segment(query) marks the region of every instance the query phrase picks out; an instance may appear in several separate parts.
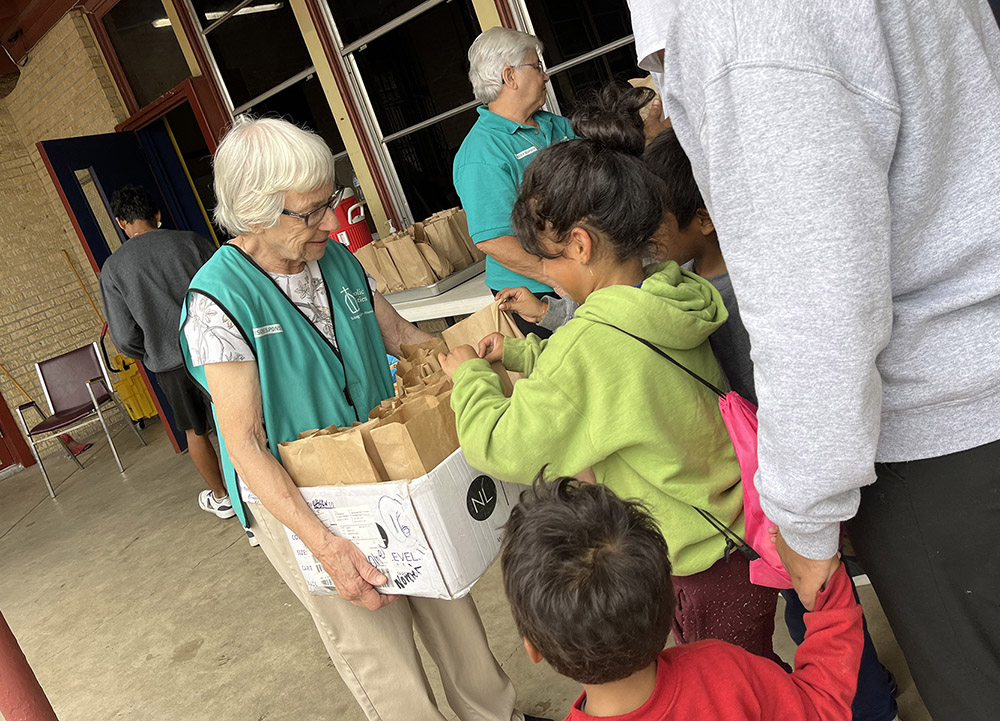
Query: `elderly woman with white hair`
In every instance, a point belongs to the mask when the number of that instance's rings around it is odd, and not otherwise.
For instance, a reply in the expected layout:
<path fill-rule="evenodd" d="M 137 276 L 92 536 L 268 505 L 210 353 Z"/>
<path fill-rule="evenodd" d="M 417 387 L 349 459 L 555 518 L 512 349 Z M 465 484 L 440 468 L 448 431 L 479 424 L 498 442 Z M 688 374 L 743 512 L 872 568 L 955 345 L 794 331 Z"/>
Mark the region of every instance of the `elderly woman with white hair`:
<path fill-rule="evenodd" d="M 525 168 L 537 157 L 537 153 L 551 144 L 576 137 L 567 118 L 540 110 L 545 103 L 548 78 L 541 61 L 542 44 L 536 37 L 512 29 L 492 28 L 479 35 L 469 50 L 470 78 L 476 99 L 483 104 L 478 109 L 479 117 L 460 147 L 453 165 L 453 181 L 467 214 L 470 236 L 487 255 L 486 284 L 496 294 L 500 289 L 525 287 L 540 298 L 552 293 L 550 282 L 543 273 L 540 260 L 523 250 L 514 234 L 510 216 Z M 523 333 L 533 332 L 546 339 L 551 331 L 514 316 Z"/>
<path fill-rule="evenodd" d="M 519 721 L 512 684 L 491 653 L 478 612 L 471 597 L 453 601 L 381 595 L 372 587 L 386 581 L 352 542 L 332 535 L 307 505 L 279 461 L 278 443 L 295 439 L 303 430 L 332 425 L 349 426 L 394 392 L 385 352 L 399 353 L 400 344 L 420 342 L 431 337 L 401 318 L 377 292 L 352 253 L 327 237 L 339 226 L 333 210 L 342 194 L 335 187 L 333 153 L 318 136 L 281 120 L 240 117 L 218 147 L 215 159 L 216 221 L 234 235 L 201 269 L 190 283 L 180 341 L 188 369 L 212 397 L 228 490 L 243 525 L 252 530 L 269 561 L 312 616 L 332 661 L 370 720 L 443 719 L 430 690 L 414 640 L 415 626 L 439 667 L 449 704 L 461 720 Z M 310 595 L 285 532 L 286 527 L 302 540 L 332 577 L 340 596 Z"/>

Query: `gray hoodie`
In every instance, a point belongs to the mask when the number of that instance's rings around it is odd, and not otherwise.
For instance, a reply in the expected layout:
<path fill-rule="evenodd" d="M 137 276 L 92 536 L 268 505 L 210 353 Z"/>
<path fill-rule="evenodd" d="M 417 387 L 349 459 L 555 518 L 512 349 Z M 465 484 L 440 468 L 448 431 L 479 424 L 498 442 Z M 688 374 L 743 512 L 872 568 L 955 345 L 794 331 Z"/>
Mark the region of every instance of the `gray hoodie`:
<path fill-rule="evenodd" d="M 751 343 L 760 408 L 758 485 L 764 507 L 794 550 L 814 559 L 833 556 L 838 542 L 838 524 L 856 513 L 860 487 L 874 481 L 873 463 L 938 457 L 1000 439 L 1000 33 L 987 3 L 981 0 L 841 0 L 837 2 L 701 0 L 630 0 L 640 64 L 656 74 L 666 110 L 688 155 L 717 230 Z"/>

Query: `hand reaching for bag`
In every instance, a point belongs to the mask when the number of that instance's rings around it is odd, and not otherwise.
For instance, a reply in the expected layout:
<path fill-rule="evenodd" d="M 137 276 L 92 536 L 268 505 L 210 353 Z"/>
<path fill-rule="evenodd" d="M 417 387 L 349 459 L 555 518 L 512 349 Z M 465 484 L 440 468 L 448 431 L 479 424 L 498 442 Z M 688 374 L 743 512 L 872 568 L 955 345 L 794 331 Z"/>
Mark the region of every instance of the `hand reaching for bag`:
<path fill-rule="evenodd" d="M 491 363 L 501 361 L 503 357 L 504 343 L 504 336 L 498 332 L 494 332 L 481 339 L 478 346 L 478 351 L 479 357 Z"/>
<path fill-rule="evenodd" d="M 444 353 L 438 354 L 438 359 L 445 373 L 450 377 L 454 374 L 455 370 L 466 361 L 479 358 L 476 349 L 469 345 L 460 345 L 449 353 L 445 354 Z"/>
<path fill-rule="evenodd" d="M 539 323 L 544 317 L 548 307 L 547 303 L 538 299 L 532 292 L 525 287 L 503 289 L 496 294 L 496 301 L 500 310 L 508 312 L 514 312 L 529 323 Z"/>

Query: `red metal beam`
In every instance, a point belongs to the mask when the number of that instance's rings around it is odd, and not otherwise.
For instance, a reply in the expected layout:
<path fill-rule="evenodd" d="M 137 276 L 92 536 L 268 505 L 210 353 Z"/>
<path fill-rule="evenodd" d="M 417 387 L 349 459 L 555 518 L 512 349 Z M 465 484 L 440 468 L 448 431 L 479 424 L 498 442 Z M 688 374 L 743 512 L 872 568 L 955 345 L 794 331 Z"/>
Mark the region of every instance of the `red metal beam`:
<path fill-rule="evenodd" d="M 20 61 L 55 24 L 78 3 L 78 0 L 4 0 L 0 5 L 4 5 L 4 11 L 0 18 L 0 39 L 16 61 Z M 19 38 L 9 43 L 8 38 L 14 35 L 20 31 Z"/>
<path fill-rule="evenodd" d="M 7 721 L 59 721 L 1 612 L 0 615 L 0 678 L 4 679 L 0 686 L 0 712 Z"/>
<path fill-rule="evenodd" d="M 500 18 L 502 27 L 510 29 L 516 29 L 515 19 L 509 3 L 505 0 L 495 0 L 495 4 Z"/>
<path fill-rule="evenodd" d="M 2 431 L 3 438 L 0 442 L 5 443 L 16 461 L 26 468 L 35 464 L 35 460 L 22 434 L 22 430 L 18 426 L 5 401 L 0 396 L 0 431 Z"/>

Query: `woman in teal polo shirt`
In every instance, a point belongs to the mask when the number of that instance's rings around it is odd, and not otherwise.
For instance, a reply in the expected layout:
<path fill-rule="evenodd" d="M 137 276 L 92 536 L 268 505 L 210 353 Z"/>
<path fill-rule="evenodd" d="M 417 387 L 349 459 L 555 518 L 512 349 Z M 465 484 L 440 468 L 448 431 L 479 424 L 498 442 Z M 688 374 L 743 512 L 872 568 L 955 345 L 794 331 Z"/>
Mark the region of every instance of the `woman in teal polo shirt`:
<path fill-rule="evenodd" d="M 381 595 L 372 587 L 386 581 L 351 541 L 333 536 L 313 513 L 279 462 L 278 443 L 295 439 L 302 430 L 331 425 L 348 426 L 393 393 L 385 352 L 399 353 L 399 345 L 431 338 L 404 320 L 373 289 L 359 263 L 345 247 L 327 238 L 336 228 L 333 154 L 319 137 L 282 120 L 240 117 L 220 145 L 215 157 L 216 221 L 236 237 L 222 246 L 192 279 L 182 318 L 181 344 L 188 370 L 212 396 L 227 485 L 240 519 L 252 530 L 269 561 L 312 616 L 334 665 L 369 719 L 444 721 L 429 688 L 414 639 L 414 628 L 420 633 L 443 677 L 449 703 L 461 720 L 521 721 L 512 685 L 492 654 L 472 596 L 454 601 Z M 310 595 L 286 535 L 286 527 L 303 541 L 330 574 L 340 596 Z M 252 584 L 253 573 L 235 575 L 241 583 Z"/>
<path fill-rule="evenodd" d="M 542 271 L 538 259 L 524 252 L 515 236 L 510 216 L 524 171 L 539 151 L 554 143 L 576 137 L 567 118 L 540 110 L 546 101 L 545 89 L 548 79 L 540 59 L 544 47 L 536 37 L 511 29 L 493 28 L 481 34 L 469 49 L 470 77 L 476 99 L 483 104 L 478 109 L 479 117 L 457 153 L 453 168 L 454 184 L 467 214 L 471 237 L 487 255 L 486 284 L 493 291 L 524 286 L 540 296 L 552 293 L 552 287 Z M 545 338 L 552 332 L 514 316 L 523 333 L 533 332 Z"/>

